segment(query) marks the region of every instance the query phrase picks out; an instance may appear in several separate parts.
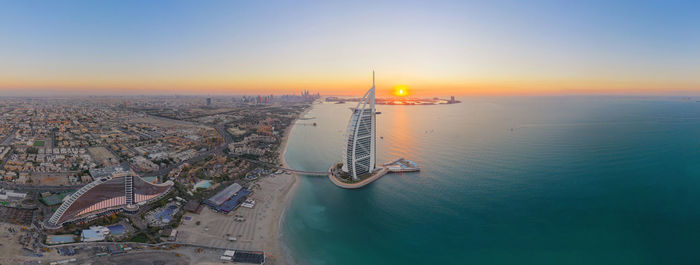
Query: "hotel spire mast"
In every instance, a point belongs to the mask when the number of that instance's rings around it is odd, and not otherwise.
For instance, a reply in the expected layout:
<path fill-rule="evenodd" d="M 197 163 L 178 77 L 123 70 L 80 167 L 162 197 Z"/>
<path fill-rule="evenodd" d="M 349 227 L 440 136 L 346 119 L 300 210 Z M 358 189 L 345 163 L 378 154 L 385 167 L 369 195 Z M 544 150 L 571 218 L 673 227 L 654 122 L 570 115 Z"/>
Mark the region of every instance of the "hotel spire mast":
<path fill-rule="evenodd" d="M 346 142 L 342 169 L 349 174 L 354 180 L 358 180 L 362 175 L 370 174 L 376 169 L 376 122 L 375 99 L 375 74 L 373 70 L 372 86 L 363 96 L 354 109 L 350 119 L 346 133 Z"/>

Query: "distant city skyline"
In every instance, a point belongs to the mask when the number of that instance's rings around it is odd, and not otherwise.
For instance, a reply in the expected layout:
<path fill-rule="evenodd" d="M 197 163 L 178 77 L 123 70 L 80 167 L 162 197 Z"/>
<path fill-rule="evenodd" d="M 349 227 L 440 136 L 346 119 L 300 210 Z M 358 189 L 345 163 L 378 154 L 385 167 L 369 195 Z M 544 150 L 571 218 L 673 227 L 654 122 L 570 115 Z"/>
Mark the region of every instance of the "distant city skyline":
<path fill-rule="evenodd" d="M 391 96 L 394 86 L 406 86 L 416 96 L 474 95 L 648 94 L 657 95 L 699 95 L 700 88 L 700 21 L 696 17 L 700 4 L 656 1 L 588 1 L 582 2 L 542 1 L 493 3 L 480 1 L 354 1 L 350 3 L 298 1 L 249 2 L 231 1 L 201 2 L 174 1 L 0 1 L 0 95 L 125 95 L 144 94 L 171 95 L 296 94 L 303 90 L 317 91 L 325 95 L 357 95 L 367 90 L 366 74 L 373 69 L 380 73 L 377 79 L 377 96 Z"/>

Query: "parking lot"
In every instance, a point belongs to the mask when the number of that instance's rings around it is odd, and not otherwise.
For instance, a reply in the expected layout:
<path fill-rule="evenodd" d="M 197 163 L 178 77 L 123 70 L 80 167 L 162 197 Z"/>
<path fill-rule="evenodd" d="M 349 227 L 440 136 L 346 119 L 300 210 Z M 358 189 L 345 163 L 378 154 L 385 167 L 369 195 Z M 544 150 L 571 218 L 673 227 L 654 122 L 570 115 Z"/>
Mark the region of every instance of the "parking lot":
<path fill-rule="evenodd" d="M 226 215 L 215 212 L 207 207 L 199 215 L 193 214 L 187 214 L 182 223 L 178 228 L 177 242 L 182 242 L 221 248 L 249 249 L 253 249 L 253 244 L 255 224 L 254 223 L 255 209 L 242 208 L 242 207 Z M 235 237 L 237 241 L 229 241 L 229 237 Z M 245 221 L 236 221 L 236 217 L 245 219 Z M 191 220 L 186 220 L 189 215 Z M 200 225 L 195 224 L 200 221 Z"/>

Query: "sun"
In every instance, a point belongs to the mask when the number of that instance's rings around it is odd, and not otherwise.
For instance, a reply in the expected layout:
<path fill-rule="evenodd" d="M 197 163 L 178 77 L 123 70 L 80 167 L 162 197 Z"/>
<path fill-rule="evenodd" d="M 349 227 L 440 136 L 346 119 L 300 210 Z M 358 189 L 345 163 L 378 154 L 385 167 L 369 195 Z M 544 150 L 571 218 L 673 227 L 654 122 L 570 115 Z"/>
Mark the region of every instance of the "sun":
<path fill-rule="evenodd" d="M 392 93 L 396 96 L 403 97 L 409 95 L 408 86 L 404 85 L 397 85 L 394 88 L 394 92 Z"/>

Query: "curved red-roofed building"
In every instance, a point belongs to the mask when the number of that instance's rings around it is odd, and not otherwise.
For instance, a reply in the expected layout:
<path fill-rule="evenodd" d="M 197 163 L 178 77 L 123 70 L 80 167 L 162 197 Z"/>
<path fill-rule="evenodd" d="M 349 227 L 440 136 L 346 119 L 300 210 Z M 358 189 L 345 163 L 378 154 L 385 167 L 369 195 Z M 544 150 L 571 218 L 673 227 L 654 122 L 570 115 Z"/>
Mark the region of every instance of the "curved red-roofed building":
<path fill-rule="evenodd" d="M 124 210 L 132 211 L 137 210 L 139 205 L 143 205 L 156 200 L 167 194 L 171 189 L 173 184 L 170 180 L 162 184 L 156 184 L 150 183 L 137 176 L 127 175 L 126 176 L 104 177 L 91 182 L 74 193 L 58 208 L 46 223 L 47 228 L 58 228 L 65 224 L 91 220 L 101 215 Z"/>

